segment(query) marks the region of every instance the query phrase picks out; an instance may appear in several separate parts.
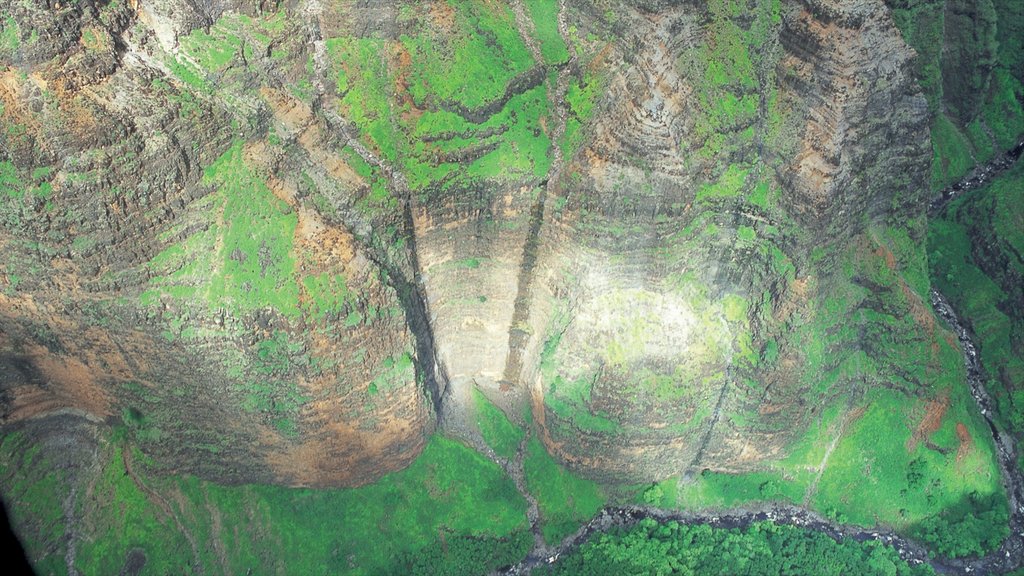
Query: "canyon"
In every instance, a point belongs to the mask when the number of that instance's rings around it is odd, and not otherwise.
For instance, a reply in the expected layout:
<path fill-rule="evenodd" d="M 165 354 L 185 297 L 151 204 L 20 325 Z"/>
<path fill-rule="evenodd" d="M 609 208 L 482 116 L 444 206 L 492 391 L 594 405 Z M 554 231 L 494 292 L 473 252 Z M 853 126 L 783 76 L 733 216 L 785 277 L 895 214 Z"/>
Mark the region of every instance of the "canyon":
<path fill-rule="evenodd" d="M 938 522 L 961 523 L 965 502 L 986 513 L 1017 509 L 1001 480 L 1020 466 L 998 454 L 1021 436 L 1021 262 L 1012 209 L 986 212 L 974 192 L 1020 178 L 1012 160 L 993 163 L 1006 174 L 967 173 L 1020 144 L 1024 128 L 1024 13 L 1010 0 L 636 0 L 364 2 L 352 0 L 19 0 L 0 9 L 0 402 L 0 491 L 32 563 L 52 573 L 156 572 L 188 565 L 191 572 L 292 571 L 276 510 L 307 501 L 353 502 L 380 489 L 402 503 L 357 522 L 382 527 L 384 557 L 414 544 L 445 550 L 478 537 L 521 552 L 469 570 L 489 571 L 563 540 L 606 503 L 686 510 L 775 502 L 827 518 L 924 540 Z M 990 403 L 983 417 L 973 397 L 957 334 L 932 296 L 937 285 L 978 338 Z M 989 327 L 946 259 L 964 252 L 999 295 L 1000 331 Z M 415 508 L 416 492 L 494 504 L 495 531 Z M 329 546 L 333 572 L 374 573 L 392 570 L 343 538 Z M 163 548 L 102 511 L 111 505 L 138 511 L 141 525 L 172 529 L 175 545 Z M 421 518 L 411 538 L 396 527 L 402 515 Z M 990 213 L 992 238 L 974 224 Z M 322 514 L 359 515 L 323 504 Z"/>

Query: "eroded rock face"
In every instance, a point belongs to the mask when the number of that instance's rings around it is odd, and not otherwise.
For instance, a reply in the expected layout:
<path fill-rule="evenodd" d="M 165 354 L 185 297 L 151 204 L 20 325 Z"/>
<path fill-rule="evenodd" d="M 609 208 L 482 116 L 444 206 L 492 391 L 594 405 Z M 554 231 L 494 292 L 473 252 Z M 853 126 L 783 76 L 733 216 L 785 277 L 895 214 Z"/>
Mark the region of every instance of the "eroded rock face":
<path fill-rule="evenodd" d="M 221 13 L 225 6 L 206 6 L 205 20 L 196 16 L 193 5 L 160 3 L 102 6 L 82 3 L 62 9 L 13 14 L 22 42 L 1 80 L 5 127 L 17 134 L 4 145 L 8 160 L 2 245 L 9 251 L 2 315 L 4 360 L 22 375 L 5 384 L 4 421 L 13 422 L 62 409 L 74 409 L 136 429 L 144 447 L 167 470 L 194 472 L 226 482 L 276 482 L 307 485 L 362 484 L 413 459 L 432 428 L 433 414 L 414 373 L 415 344 L 402 304 L 377 255 L 347 228 L 311 206 L 308 197 L 322 181 L 353 198 L 370 186 L 340 159 L 337 148 L 305 104 L 270 88 L 264 94 L 237 86 L 231 112 L 207 90 L 169 76 L 162 47 Z M 38 65 L 27 32 L 40 22 L 81 38 L 55 58 Z M 295 144 L 287 150 L 245 137 L 270 125 Z M 114 53 L 113 66 L 100 55 Z"/>
<path fill-rule="evenodd" d="M 781 61 L 782 92 L 780 98 L 797 110 L 803 124 L 795 155 L 779 166 L 778 176 L 785 184 L 788 204 L 807 227 L 825 232 L 829 238 L 849 236 L 871 219 L 883 217 L 886 213 L 916 215 L 926 192 L 925 170 L 930 154 L 920 143 L 927 138 L 928 122 L 927 103 L 916 84 L 909 64 L 914 53 L 906 46 L 882 2 L 809 2 L 792 10 L 783 21 L 779 37 L 785 53 Z"/>
<path fill-rule="evenodd" d="M 807 313 L 835 287 L 813 279 L 828 274 L 828 262 L 812 265 L 805 258 L 813 248 L 846 243 L 877 221 L 918 216 L 925 187 L 927 111 L 908 68 L 911 55 L 881 2 L 845 3 L 818 2 L 732 14 L 719 6 L 698 12 L 688 5 L 654 15 L 636 13 L 621 44 L 634 50 L 607 54 L 607 87 L 590 128 L 591 137 L 572 160 L 555 193 L 564 208 L 552 210 L 541 234 L 543 248 L 538 282 L 544 295 L 535 302 L 534 332 L 545 336 L 534 349 L 533 404 L 549 448 L 582 472 L 610 480 L 638 481 L 701 470 L 750 470 L 784 453 L 813 406 L 830 402 L 801 383 L 812 378 L 793 356 L 773 365 L 763 360 L 773 332 L 789 329 L 794 306 Z M 791 217 L 816 238 L 800 240 L 779 231 Z M 731 42 L 725 55 L 710 48 Z M 892 190 L 907 191 L 895 201 Z M 787 273 L 787 262 L 799 263 Z"/>
<path fill-rule="evenodd" d="M 921 215 L 928 155 L 927 108 L 908 71 L 911 56 L 881 1 L 752 3 L 708 2 L 568 3 L 552 26 L 517 5 L 431 2 L 368 7 L 353 2 L 230 3 L 141 1 L 11 9 L 0 16 L 2 126 L 9 136 L 0 146 L 0 185 L 6 191 L 0 245 L 10 257 L 0 272 L 0 354 L 15 375 L 4 380 L 2 410 L 7 424 L 69 408 L 127 426 L 160 467 L 226 481 L 326 486 L 364 484 L 411 461 L 439 420 L 447 432 L 476 443 L 472 390 L 478 388 L 520 421 L 531 410 L 547 448 L 578 471 L 602 479 L 648 481 L 701 469 L 749 470 L 781 455 L 812 411 L 838 399 L 835 390 L 814 388 L 792 332 L 828 293 L 853 281 L 833 278 L 839 253 L 878 225 Z"/>

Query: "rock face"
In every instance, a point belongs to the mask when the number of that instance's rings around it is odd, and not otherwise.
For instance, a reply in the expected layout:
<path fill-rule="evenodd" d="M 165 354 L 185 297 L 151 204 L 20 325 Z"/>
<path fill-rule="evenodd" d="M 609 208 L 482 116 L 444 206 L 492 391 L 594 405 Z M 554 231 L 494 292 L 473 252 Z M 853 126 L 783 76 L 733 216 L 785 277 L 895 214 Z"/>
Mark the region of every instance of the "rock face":
<path fill-rule="evenodd" d="M 45 416 L 58 427 L 62 409 L 127 427 L 159 467 L 222 481 L 335 486 L 361 485 L 411 462 L 439 423 L 450 434 L 477 442 L 471 391 L 478 388 L 520 422 L 531 414 L 549 451 L 586 476 L 619 481 L 650 481 L 704 469 L 749 471 L 783 455 L 813 413 L 855 394 L 851 377 L 820 385 L 818 370 L 857 353 L 886 366 L 885 354 L 850 336 L 812 360 L 803 348 L 822 302 L 860 281 L 842 269 L 850 254 L 901 266 L 875 232 L 923 214 L 927 182 L 929 108 L 914 79 L 912 57 L 882 0 L 857 1 L 569 3 L 545 13 L 539 4 L 294 2 L 148 0 L 56 3 L 38 1 L 0 9 L 0 199 L 0 361 L 5 366 L 0 405 L 4 425 Z M 917 342 L 916 326 L 892 335 L 897 342 Z"/>
<path fill-rule="evenodd" d="M 912 52 L 905 45 L 882 2 L 809 2 L 786 18 L 779 37 L 785 53 L 782 58 L 783 100 L 791 103 L 803 120 L 803 135 L 793 157 L 777 175 L 785 182 L 788 203 L 807 227 L 827 232 L 829 238 L 848 238 L 867 222 L 889 214 L 915 217 L 927 191 L 922 167 L 928 164 L 928 150 L 920 145 L 927 133 L 927 104 L 914 81 L 911 65 Z M 900 204 L 894 211 L 893 202 Z"/>
<path fill-rule="evenodd" d="M 651 16 L 640 13 L 624 27 L 633 33 L 622 41 L 636 54 L 610 54 L 606 94 L 591 126 L 592 137 L 573 158 L 559 192 L 565 207 L 544 230 L 543 283 L 547 299 L 536 302 L 536 331 L 548 336 L 535 362 L 534 405 L 550 448 L 574 465 L 608 479 L 638 481 L 704 469 L 744 470 L 784 453 L 787 443 L 801 433 L 805 407 L 829 401 L 800 386 L 805 366 L 766 365 L 761 352 L 775 330 L 792 330 L 785 313 L 772 316 L 762 305 L 781 312 L 794 301 L 813 302 L 834 288 L 823 283 L 819 295 L 805 293 L 807 279 L 828 269 L 805 262 L 816 242 L 797 241 L 779 229 L 798 227 L 840 245 L 886 217 L 919 215 L 925 177 L 927 110 L 909 72 L 910 53 L 881 3 L 807 3 L 760 9 L 739 17 L 713 5 L 709 15 L 686 5 Z M 726 54 L 714 50 L 716 43 L 732 42 Z M 892 190 L 907 190 L 894 204 Z"/>
<path fill-rule="evenodd" d="M 2 307 L 3 359 L 14 370 L 4 389 L 4 421 L 14 422 L 68 407 L 136 427 L 148 450 L 169 470 L 189 471 L 228 482 L 256 481 L 322 485 L 363 483 L 412 460 L 432 427 L 433 414 L 417 381 L 412 359 L 417 349 L 395 283 L 386 280 L 385 265 L 345 227 L 309 206 L 319 181 L 353 198 L 370 185 L 339 158 L 323 121 L 314 118 L 308 105 L 269 87 L 260 93 L 245 70 L 225 102 L 162 50 L 178 36 L 212 19 L 184 3 L 79 4 L 11 13 L 5 34 L 15 39 L 0 91 L 6 129 L 14 136 L 6 141 L 3 246 L 9 250 Z M 271 125 L 292 143 L 287 149 L 246 137 Z M 77 42 L 53 47 L 30 31 L 53 28 Z M 191 85 L 171 75 L 168 65 L 196 83 Z M 225 6 L 203 8 L 218 15 Z"/>

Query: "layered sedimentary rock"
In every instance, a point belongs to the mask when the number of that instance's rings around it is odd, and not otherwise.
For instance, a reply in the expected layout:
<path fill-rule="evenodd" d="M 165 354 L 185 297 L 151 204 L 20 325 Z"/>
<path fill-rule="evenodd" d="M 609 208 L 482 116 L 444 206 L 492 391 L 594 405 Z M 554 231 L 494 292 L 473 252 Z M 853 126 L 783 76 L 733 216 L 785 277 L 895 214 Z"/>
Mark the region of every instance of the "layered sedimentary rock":
<path fill-rule="evenodd" d="M 5 142 L 4 248 L 8 251 L 3 299 L 4 362 L 14 370 L 5 387 L 4 420 L 11 423 L 67 407 L 136 427 L 145 446 L 168 469 L 194 472 L 229 482 L 258 481 L 298 484 L 350 484 L 366 482 L 414 457 L 432 426 L 432 411 L 414 375 L 415 342 L 394 283 L 389 283 L 377 255 L 348 229 L 310 206 L 309 195 L 324 181 L 350 204 L 370 186 L 339 158 L 336 144 L 306 105 L 277 96 L 278 78 L 263 93 L 246 84 L 255 72 L 226 65 L 232 88 L 215 94 L 207 84 L 188 83 L 172 75 L 167 67 L 181 66 L 161 48 L 204 22 L 187 4 L 147 3 L 140 5 L 79 3 L 12 11 L 5 34 L 18 36 L 0 89 L 8 138 Z M 49 26 L 73 41 L 66 46 L 32 40 Z M 254 141 L 251 134 L 271 130 L 288 139 L 290 145 Z"/>
<path fill-rule="evenodd" d="M 411 461 L 439 421 L 450 434 L 478 443 L 472 392 L 480 389 L 519 422 L 532 416 L 548 449 L 583 474 L 610 480 L 650 481 L 703 469 L 750 471 L 780 456 L 823 407 L 847 404 L 866 379 L 843 373 L 822 385 L 819 371 L 839 370 L 852 356 L 891 371 L 891 353 L 864 343 L 875 319 L 858 320 L 859 334 L 839 333 L 814 359 L 805 351 L 824 301 L 866 285 L 868 294 L 841 300 L 838 317 L 872 306 L 891 317 L 920 305 L 919 294 L 889 277 L 914 259 L 891 251 L 886 224 L 919 218 L 926 188 L 928 106 L 912 75 L 912 56 L 883 1 L 551 3 L 549 13 L 531 3 L 188 2 L 173 0 L 19 4 L 0 13 L 0 121 L 7 137 L 0 146 L 0 246 L 9 257 L 0 270 L 0 353 L 7 370 L 1 407 L 6 425 L 71 409 L 128 428 L 159 467 L 225 481 L 327 486 L 364 484 Z M 884 328 L 893 341 L 915 345 L 926 325 Z M 908 375 L 907 390 L 927 385 Z"/>
<path fill-rule="evenodd" d="M 790 4 L 739 15 L 720 7 L 709 15 L 686 5 L 654 14 L 640 13 L 624 27 L 635 34 L 622 42 L 636 51 L 611 56 L 609 84 L 585 146 L 576 154 L 559 189 L 565 211 L 551 211 L 551 224 L 544 228 L 543 283 L 548 301 L 538 299 L 536 330 L 547 338 L 537 352 L 534 399 L 550 447 L 576 466 L 618 479 L 635 480 L 708 469 L 743 470 L 782 454 L 814 406 L 826 405 L 837 391 L 808 390 L 795 356 L 780 364 L 765 363 L 764 349 L 779 344 L 769 335 L 788 325 L 794 305 L 810 316 L 816 296 L 834 288 L 827 283 L 807 289 L 809 279 L 828 274 L 829 262 L 808 265 L 810 250 L 844 242 L 887 217 L 920 215 L 927 150 L 921 147 L 928 114 L 908 68 L 911 54 L 880 3 Z M 791 218 L 818 240 L 801 240 L 779 229 L 794 229 Z M 906 192 L 894 203 L 892 189 Z M 731 41 L 728 51 L 712 48 Z"/>

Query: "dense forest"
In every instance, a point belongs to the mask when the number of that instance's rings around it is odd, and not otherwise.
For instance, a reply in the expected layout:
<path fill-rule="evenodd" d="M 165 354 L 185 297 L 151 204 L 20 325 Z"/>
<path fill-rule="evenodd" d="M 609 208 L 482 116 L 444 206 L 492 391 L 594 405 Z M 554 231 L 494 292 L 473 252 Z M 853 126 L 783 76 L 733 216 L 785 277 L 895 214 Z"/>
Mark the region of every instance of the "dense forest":
<path fill-rule="evenodd" d="M 534 574 L 574 576 L 661 575 L 671 574 L 692 575 L 794 575 L 798 574 L 916 576 L 933 575 L 934 571 L 926 564 L 911 566 L 901 560 L 895 550 L 876 541 L 858 542 L 848 540 L 837 542 L 824 534 L 768 522 L 758 523 L 742 529 L 719 529 L 704 525 L 686 525 L 673 522 L 662 524 L 646 518 L 632 528 L 615 530 L 594 538 L 553 566 L 539 570 Z"/>

